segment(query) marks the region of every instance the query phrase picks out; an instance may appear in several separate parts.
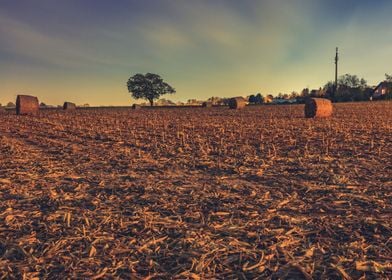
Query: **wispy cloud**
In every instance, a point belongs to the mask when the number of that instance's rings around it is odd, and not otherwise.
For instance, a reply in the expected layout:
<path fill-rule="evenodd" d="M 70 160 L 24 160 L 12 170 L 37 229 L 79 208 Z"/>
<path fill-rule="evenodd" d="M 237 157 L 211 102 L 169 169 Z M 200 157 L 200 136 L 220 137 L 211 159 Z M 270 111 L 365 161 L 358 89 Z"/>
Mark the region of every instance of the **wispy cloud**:
<path fill-rule="evenodd" d="M 13 54 L 21 60 L 26 60 L 31 59 L 37 62 L 58 67 L 77 69 L 85 67 L 104 67 L 116 65 L 118 62 L 97 54 L 97 49 L 96 45 L 102 42 L 83 40 L 79 38 L 65 37 L 61 37 L 61 34 L 57 35 L 52 33 L 46 33 L 31 26 L 19 20 L 10 18 L 0 14 L 0 32 L 2 35 L 2 42 L 0 45 L 0 50 L 6 53 Z"/>

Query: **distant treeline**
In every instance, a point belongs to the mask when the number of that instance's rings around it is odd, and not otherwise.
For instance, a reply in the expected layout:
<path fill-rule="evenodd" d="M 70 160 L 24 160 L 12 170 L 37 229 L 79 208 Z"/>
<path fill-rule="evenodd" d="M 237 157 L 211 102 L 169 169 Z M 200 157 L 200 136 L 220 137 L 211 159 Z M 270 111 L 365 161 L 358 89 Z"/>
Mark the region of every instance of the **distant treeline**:
<path fill-rule="evenodd" d="M 330 81 L 318 89 L 311 90 L 308 88 L 303 89 L 300 93 L 294 92 L 287 94 L 279 93 L 275 98 L 271 95 L 264 96 L 259 93 L 255 95 L 250 95 L 248 98 L 250 104 L 262 104 L 271 102 L 276 104 L 293 103 L 304 103 L 307 98 L 312 97 L 326 98 L 331 100 L 334 102 L 350 102 L 376 100 L 378 99 L 383 100 L 392 100 L 392 76 L 387 74 L 385 76 L 385 80 L 376 87 L 369 86 L 366 80 L 355 75 L 346 74 L 339 77 L 336 92 L 334 82 Z M 377 87 L 382 87 L 383 93 L 381 94 L 376 94 Z"/>
<path fill-rule="evenodd" d="M 382 85 L 385 89 L 385 94 L 379 95 L 375 95 L 375 88 L 368 85 L 366 80 L 362 78 L 359 78 L 355 75 L 346 74 L 339 77 L 336 92 L 334 90 L 335 84 L 331 81 L 329 82 L 323 87 L 316 90 L 303 89 L 300 96 L 300 100 L 309 97 L 321 97 L 330 99 L 335 102 L 344 102 L 367 101 L 373 99 L 392 100 L 392 76 L 385 74 L 386 78 Z"/>

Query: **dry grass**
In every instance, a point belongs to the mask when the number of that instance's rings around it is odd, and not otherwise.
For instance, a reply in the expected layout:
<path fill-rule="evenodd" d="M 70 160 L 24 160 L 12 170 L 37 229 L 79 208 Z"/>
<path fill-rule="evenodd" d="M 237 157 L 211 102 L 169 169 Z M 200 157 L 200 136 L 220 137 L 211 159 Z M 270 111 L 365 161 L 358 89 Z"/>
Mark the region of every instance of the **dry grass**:
<path fill-rule="evenodd" d="M 0 118 L 0 279 L 63 279 L 67 278 L 104 279 L 332 279 L 391 279 L 392 245 L 391 183 L 392 149 L 391 137 L 392 103 L 363 103 L 358 104 L 338 104 L 331 119 L 303 119 L 303 106 L 275 106 L 249 107 L 237 112 L 226 108 L 158 109 L 137 111 L 123 109 L 79 110 L 69 115 L 60 111 L 45 111 L 36 116 L 19 117 L 8 113 Z"/>

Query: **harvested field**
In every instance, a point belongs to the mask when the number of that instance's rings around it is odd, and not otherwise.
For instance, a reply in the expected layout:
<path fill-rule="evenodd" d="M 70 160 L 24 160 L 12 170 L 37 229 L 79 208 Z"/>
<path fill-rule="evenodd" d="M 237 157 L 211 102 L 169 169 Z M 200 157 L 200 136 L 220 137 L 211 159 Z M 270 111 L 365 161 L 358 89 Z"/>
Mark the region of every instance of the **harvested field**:
<path fill-rule="evenodd" d="M 239 111 L 226 108 L 153 109 L 147 110 L 115 109 L 77 110 L 71 115 L 60 110 L 42 111 L 36 116 L 17 116 L 10 112 L 0 116 L 0 278 L 11 279 L 67 279 L 220 279 L 387 279 L 392 277 L 392 102 L 335 104 L 333 118 L 305 119 L 303 106 L 253 106 Z"/>

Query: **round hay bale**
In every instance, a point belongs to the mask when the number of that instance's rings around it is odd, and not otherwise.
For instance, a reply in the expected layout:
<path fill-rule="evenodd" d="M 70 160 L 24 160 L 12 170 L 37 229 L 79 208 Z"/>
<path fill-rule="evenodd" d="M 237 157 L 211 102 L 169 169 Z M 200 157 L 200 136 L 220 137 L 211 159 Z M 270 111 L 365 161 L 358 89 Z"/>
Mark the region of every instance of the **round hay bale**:
<path fill-rule="evenodd" d="M 133 110 L 139 110 L 143 108 L 138 104 L 133 104 L 132 107 Z"/>
<path fill-rule="evenodd" d="M 71 102 L 65 102 L 63 106 L 63 110 L 67 110 L 71 111 L 72 110 L 76 110 L 76 104 Z"/>
<path fill-rule="evenodd" d="M 203 102 L 202 105 L 202 107 L 206 108 L 210 108 L 214 106 L 213 105 L 212 102 Z"/>
<path fill-rule="evenodd" d="M 38 113 L 39 109 L 39 102 L 37 97 L 26 95 L 19 95 L 17 96 L 16 105 L 16 114 L 19 115 L 23 115 L 34 114 Z"/>
<path fill-rule="evenodd" d="M 333 111 L 333 107 L 332 103 L 329 99 L 319 98 L 310 98 L 306 100 L 305 105 L 305 117 L 308 118 L 316 118 L 329 117 L 331 116 Z"/>
<path fill-rule="evenodd" d="M 236 98 L 231 98 L 228 103 L 230 109 L 240 109 L 245 108 L 246 104 L 246 100 L 242 97 L 234 97 Z"/>

